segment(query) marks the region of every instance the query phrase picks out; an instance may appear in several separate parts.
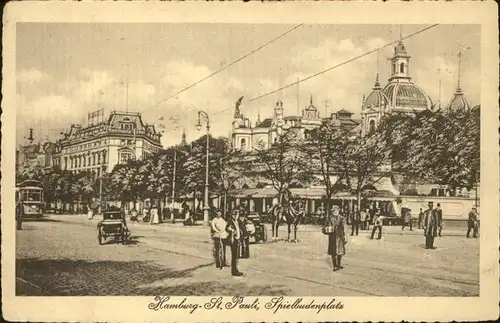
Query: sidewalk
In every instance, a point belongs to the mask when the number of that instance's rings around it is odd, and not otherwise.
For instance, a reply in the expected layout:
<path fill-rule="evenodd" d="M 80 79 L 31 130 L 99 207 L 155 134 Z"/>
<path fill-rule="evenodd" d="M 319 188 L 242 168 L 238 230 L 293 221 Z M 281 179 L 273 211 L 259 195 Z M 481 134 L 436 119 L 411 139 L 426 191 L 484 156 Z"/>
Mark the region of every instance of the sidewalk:
<path fill-rule="evenodd" d="M 127 225 L 132 232 L 134 228 L 156 231 L 161 231 L 165 232 L 170 230 L 195 233 L 199 234 L 200 230 L 206 231 L 208 237 L 208 229 L 206 226 L 202 225 L 202 221 L 199 221 L 200 224 L 195 226 L 184 226 L 181 220 L 176 220 L 175 225 L 169 221 L 152 225 L 147 222 L 132 223 L 131 221 L 127 220 Z M 51 214 L 46 216 L 47 219 L 58 220 L 58 221 L 82 223 L 91 226 L 97 226 L 97 223 L 102 220 L 102 215 L 96 215 L 92 220 L 88 220 L 86 214 Z M 423 230 L 414 227 L 412 232 L 408 227 L 403 231 L 400 226 L 383 226 L 383 234 L 395 235 L 423 235 Z M 467 229 L 467 227 L 446 226 L 446 222 L 442 232 L 442 236 L 465 236 Z M 298 231 L 300 232 L 315 233 L 313 232 L 321 233 L 321 227 L 318 225 L 313 225 L 308 224 L 304 225 L 300 225 Z M 287 226 L 284 224 L 280 224 L 279 231 L 282 238 L 287 232 Z M 268 233 L 268 238 L 270 240 L 272 227 L 270 223 L 265 223 Z M 351 232 L 351 225 L 346 225 L 345 231 L 348 236 Z M 370 232 L 373 226 L 370 226 L 370 230 L 359 230 L 359 234 Z"/>

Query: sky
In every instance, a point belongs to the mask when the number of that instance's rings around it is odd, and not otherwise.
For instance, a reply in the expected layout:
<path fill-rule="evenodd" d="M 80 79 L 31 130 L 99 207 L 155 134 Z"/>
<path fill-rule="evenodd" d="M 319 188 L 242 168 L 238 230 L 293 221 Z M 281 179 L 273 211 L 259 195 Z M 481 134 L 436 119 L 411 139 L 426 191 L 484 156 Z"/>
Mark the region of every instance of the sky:
<path fill-rule="evenodd" d="M 393 46 L 387 47 L 318 76 L 294 86 L 254 101 L 249 100 L 372 50 L 426 27 L 427 25 L 304 25 L 223 71 L 169 100 L 165 99 L 264 44 L 295 26 L 284 24 L 186 24 L 152 23 L 148 24 L 52 23 L 18 23 L 16 27 L 17 120 L 16 143 L 25 144 L 29 127 L 34 129 L 35 140 L 54 140 L 73 123 L 87 124 L 87 113 L 104 107 L 106 115 L 112 110 L 141 112 L 145 122 L 165 130 L 161 144 L 168 146 L 179 143 L 184 128 L 189 141 L 203 135 L 196 130 L 197 110 L 203 110 L 209 115 L 212 135 L 229 136 L 235 101 L 243 95 L 242 113 L 254 123 L 259 115 L 261 120 L 272 116 L 275 101 L 279 99 L 283 101 L 285 115 L 297 115 L 297 98 L 300 112 L 309 104 L 310 96 L 322 116 L 343 109 L 353 112 L 358 119 L 363 95 L 371 93 L 378 67 L 382 87 L 389 77 L 389 59 L 393 53 Z M 426 92 L 435 103 L 439 103 L 439 86 L 441 82 L 441 100 L 443 107 L 451 100 L 457 84 L 459 48 L 464 48 L 461 69 L 461 88 L 472 105 L 480 104 L 480 43 L 480 25 L 439 25 L 403 41 L 411 58 L 410 69 L 412 80 Z"/>

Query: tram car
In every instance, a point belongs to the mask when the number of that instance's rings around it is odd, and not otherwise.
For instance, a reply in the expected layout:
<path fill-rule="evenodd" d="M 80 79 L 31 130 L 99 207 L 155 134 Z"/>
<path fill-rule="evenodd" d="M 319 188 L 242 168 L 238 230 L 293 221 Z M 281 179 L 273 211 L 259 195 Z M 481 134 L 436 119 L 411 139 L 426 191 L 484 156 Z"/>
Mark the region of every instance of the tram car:
<path fill-rule="evenodd" d="M 43 218 L 44 210 L 44 195 L 42 183 L 38 181 L 34 180 L 27 180 L 18 184 L 15 191 L 16 206 L 19 202 L 22 206 L 18 209 L 20 213 L 21 218 L 24 219 L 30 218 L 33 219 L 39 219 Z"/>

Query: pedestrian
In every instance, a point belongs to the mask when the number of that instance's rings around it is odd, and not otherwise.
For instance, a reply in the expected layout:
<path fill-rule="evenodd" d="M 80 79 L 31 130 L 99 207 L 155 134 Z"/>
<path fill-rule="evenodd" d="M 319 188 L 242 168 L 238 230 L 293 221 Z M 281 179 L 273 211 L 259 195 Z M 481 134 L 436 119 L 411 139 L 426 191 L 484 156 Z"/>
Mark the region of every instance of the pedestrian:
<path fill-rule="evenodd" d="M 226 263 L 226 249 L 228 233 L 226 230 L 227 225 L 226 221 L 222 218 L 222 212 L 219 208 L 216 212 L 216 217 L 212 220 L 211 225 L 213 244 L 214 255 L 215 259 L 216 267 L 221 269 L 225 266 L 229 266 Z M 222 257 L 218 257 L 220 252 L 222 252 Z"/>
<path fill-rule="evenodd" d="M 420 210 L 418 218 L 418 228 L 420 229 L 422 228 L 422 224 L 424 213 L 422 210 L 422 208 L 420 208 Z"/>
<path fill-rule="evenodd" d="M 373 223 L 374 218 L 376 213 L 377 213 L 377 209 L 375 205 L 372 203 L 371 202 L 369 209 L 369 223 Z"/>
<path fill-rule="evenodd" d="M 246 218 L 246 212 L 244 211 L 239 215 L 238 222 L 240 227 L 241 235 L 241 239 L 240 258 L 244 259 L 248 259 L 249 257 L 249 247 L 250 245 L 249 240 L 251 232 L 246 228 L 251 229 L 249 226 L 253 224 Z"/>
<path fill-rule="evenodd" d="M 402 230 L 404 230 L 404 228 L 408 226 L 410 227 L 410 231 L 414 231 L 412 229 L 412 224 L 411 209 L 404 207 L 401 209 L 403 220 Z"/>
<path fill-rule="evenodd" d="M 88 220 L 92 220 L 94 216 L 93 211 L 91 207 L 86 208 L 88 209 L 87 215 L 88 219 Z"/>
<path fill-rule="evenodd" d="M 478 215 L 477 210 L 476 208 L 472 208 L 470 214 L 469 212 L 468 224 L 468 228 L 466 237 L 469 238 L 470 235 L 470 231 L 473 230 L 473 238 L 477 238 L 478 236 Z"/>
<path fill-rule="evenodd" d="M 340 208 L 337 206 L 333 206 L 331 214 L 327 217 L 325 225 L 323 228 L 323 233 L 328 235 L 328 254 L 332 257 L 333 271 L 336 271 L 342 269 L 341 262 L 342 256 L 345 255 L 345 245 L 347 241 L 345 233 L 345 219 L 340 213 Z"/>
<path fill-rule="evenodd" d="M 233 276 L 242 276 L 243 274 L 238 270 L 237 265 L 237 261 L 239 254 L 240 243 L 241 237 L 241 233 L 240 226 L 238 220 L 239 215 L 237 209 L 232 212 L 231 218 L 227 224 L 226 229 L 229 233 L 229 242 L 231 246 L 231 271 Z"/>
<path fill-rule="evenodd" d="M 359 232 L 360 218 L 360 213 L 358 210 L 357 204 L 356 206 L 355 204 L 354 209 L 352 214 L 351 225 L 351 236 L 353 236 L 355 231 L 356 235 L 357 237 Z"/>
<path fill-rule="evenodd" d="M 23 208 L 23 204 L 22 199 L 23 198 L 19 197 L 16 203 L 15 213 L 16 219 L 16 230 L 22 230 L 22 226 Z"/>
<path fill-rule="evenodd" d="M 442 221 L 443 216 L 442 211 L 440 204 L 441 203 L 437 203 L 435 212 L 436 211 L 438 222 L 438 237 L 441 237 L 442 227 L 443 219 Z"/>
<path fill-rule="evenodd" d="M 432 201 L 428 203 L 428 209 L 424 213 L 423 224 L 424 234 L 426 238 L 426 249 L 435 249 L 434 244 L 434 238 L 437 237 L 438 227 L 439 224 L 436 211 L 433 208 L 433 203 Z"/>
<path fill-rule="evenodd" d="M 382 216 L 378 210 L 374 213 L 373 224 L 374 226 L 371 233 L 370 239 L 373 239 L 376 231 L 378 230 L 378 233 L 377 240 L 380 240 L 382 237 L 382 233 L 383 221 L 384 217 Z"/>
<path fill-rule="evenodd" d="M 362 209 L 360 211 L 360 220 L 361 228 L 362 230 L 366 230 L 367 213 L 366 210 Z"/>

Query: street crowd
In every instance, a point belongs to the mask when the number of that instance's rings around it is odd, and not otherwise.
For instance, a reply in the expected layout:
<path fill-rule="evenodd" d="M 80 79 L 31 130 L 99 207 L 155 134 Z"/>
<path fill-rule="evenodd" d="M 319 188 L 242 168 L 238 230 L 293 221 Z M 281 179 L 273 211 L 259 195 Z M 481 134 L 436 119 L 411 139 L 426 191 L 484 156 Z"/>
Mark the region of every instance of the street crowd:
<path fill-rule="evenodd" d="M 343 212 L 339 206 L 334 205 L 322 224 L 322 233 L 327 236 L 328 242 L 327 254 L 332 258 L 333 271 L 337 271 L 343 268 L 341 264 L 342 258 L 346 253 L 348 221 L 351 227 L 351 236 L 359 234 L 359 229 L 369 231 L 372 224 L 370 239 L 374 239 L 376 233 L 376 239 L 382 239 L 384 221 L 387 217 L 382 211 L 377 209 L 373 203 L 369 206 L 360 210 L 355 204 L 353 212 L 349 212 L 347 208 Z M 247 219 L 247 211 L 244 204 L 231 212 L 230 218 L 226 221 L 223 217 L 220 209 L 216 209 L 216 215 L 210 225 L 213 242 L 213 251 L 216 267 L 221 269 L 228 265 L 226 261 L 226 246 L 230 246 L 231 254 L 231 272 L 234 277 L 244 275 L 238 270 L 237 263 L 238 259 L 248 259 L 250 255 L 249 237 L 254 229 L 251 221 Z M 428 201 L 428 208 L 424 211 L 420 209 L 417 223 L 418 229 L 423 230 L 425 241 L 425 249 L 436 249 L 434 243 L 435 237 L 441 237 L 443 226 L 443 212 L 439 203 L 434 208 L 434 202 Z M 466 237 L 469 238 L 471 233 L 473 238 L 478 238 L 479 216 L 476 207 L 469 212 Z M 411 216 L 411 210 L 403 206 L 401 209 L 402 231 L 407 227 L 413 232 L 413 220 Z"/>

